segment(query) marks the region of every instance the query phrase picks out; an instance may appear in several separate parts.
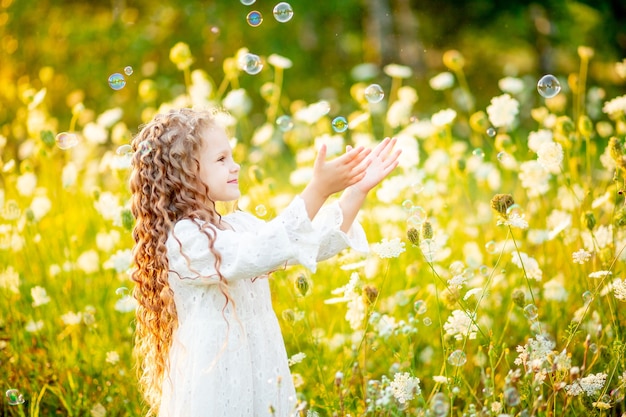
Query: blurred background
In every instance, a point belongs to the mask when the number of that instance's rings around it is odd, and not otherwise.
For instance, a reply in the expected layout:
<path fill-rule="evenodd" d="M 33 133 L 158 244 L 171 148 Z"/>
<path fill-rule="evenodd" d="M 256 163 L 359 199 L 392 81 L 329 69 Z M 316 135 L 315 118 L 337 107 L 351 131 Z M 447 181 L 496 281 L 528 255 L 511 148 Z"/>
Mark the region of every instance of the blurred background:
<path fill-rule="evenodd" d="M 428 79 L 444 69 L 441 55 L 448 49 L 458 49 L 466 59 L 465 71 L 473 89 L 477 107 L 484 106 L 498 91 L 496 80 L 508 75 L 568 74 L 578 68 L 576 48 L 582 45 L 593 47 L 595 54 L 590 66 L 590 80 L 605 89 L 608 97 L 621 88 L 611 66 L 626 54 L 626 3 L 620 0 L 590 1 L 553 0 L 540 2 L 518 0 L 472 1 L 356 0 L 291 1 L 295 16 L 288 22 L 279 24 L 272 16 L 273 2 L 259 0 L 248 7 L 238 1 L 142 0 L 82 1 L 0 0 L 0 8 L 0 134 L 19 140 L 24 139 L 18 131 L 11 132 L 11 121 L 16 120 L 16 103 L 25 87 L 46 87 L 49 107 L 60 122 L 60 131 L 69 124 L 71 106 L 81 101 L 97 113 L 113 106 L 123 107 L 128 125 L 140 122 L 141 106 L 137 99 L 137 85 L 142 78 L 153 78 L 158 92 L 157 102 L 164 102 L 184 90 L 184 77 L 168 57 L 170 49 L 179 41 L 189 44 L 195 61 L 191 69 L 204 69 L 218 85 L 224 76 L 222 62 L 243 47 L 261 56 L 278 54 L 293 60 L 293 67 L 286 72 L 283 96 L 292 100 L 336 99 L 345 106 L 349 105 L 349 86 L 360 78 L 386 82 L 375 72 L 390 62 L 413 68 L 413 77 L 404 84 L 415 86 L 421 97 L 415 112 L 426 112 L 445 99 L 426 87 Z M 135 75 L 123 91 L 112 91 L 106 81 L 110 74 L 122 71 L 127 65 L 134 67 Z M 254 77 L 242 78 L 243 88 L 250 88 L 270 80 L 271 74 L 264 72 Z M 262 25 L 251 27 L 245 17 L 252 10 L 258 10 L 264 17 Z M 365 72 L 354 68 L 363 63 L 375 64 Z"/>

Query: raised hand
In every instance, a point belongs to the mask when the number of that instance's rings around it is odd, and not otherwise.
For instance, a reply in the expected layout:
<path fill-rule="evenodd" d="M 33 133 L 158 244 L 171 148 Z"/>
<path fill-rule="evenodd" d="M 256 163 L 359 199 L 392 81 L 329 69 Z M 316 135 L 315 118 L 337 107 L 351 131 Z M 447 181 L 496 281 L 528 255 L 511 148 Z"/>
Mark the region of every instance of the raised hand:
<path fill-rule="evenodd" d="M 366 171 L 370 163 L 367 159 L 372 150 L 361 147 L 347 150 L 344 154 L 330 161 L 326 161 L 326 146 L 322 145 L 319 150 L 314 165 L 312 179 L 300 195 L 304 202 L 309 218 L 313 219 L 322 205 L 330 195 L 343 190 L 361 181 L 366 175 Z"/>
<path fill-rule="evenodd" d="M 366 162 L 369 162 L 364 176 L 357 182 L 352 187 L 365 194 L 366 194 L 392 172 L 398 166 L 398 159 L 401 153 L 401 149 L 392 150 L 397 142 L 396 138 L 386 138 L 379 143 L 367 157 Z M 348 153 L 353 150 L 348 146 Z"/>

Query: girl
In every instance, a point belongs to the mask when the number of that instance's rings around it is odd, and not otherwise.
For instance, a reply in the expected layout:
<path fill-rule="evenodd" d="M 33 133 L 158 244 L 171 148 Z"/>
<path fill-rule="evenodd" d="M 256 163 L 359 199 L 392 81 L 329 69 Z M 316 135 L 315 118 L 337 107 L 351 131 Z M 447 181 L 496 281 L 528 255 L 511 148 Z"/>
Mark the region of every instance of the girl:
<path fill-rule="evenodd" d="M 363 230 L 355 220 L 368 192 L 396 167 L 399 151 L 391 152 L 396 140 L 385 139 L 373 151 L 358 147 L 330 161 L 325 160 L 326 149 L 323 145 L 318 152 L 311 181 L 281 214 L 267 223 L 239 210 L 222 217 L 216 210 L 216 202 L 230 202 L 240 198 L 238 183 L 240 167 L 234 160 L 225 130 L 220 127 L 212 112 L 181 109 L 158 115 L 139 132 L 132 142 L 134 153 L 130 183 L 133 214 L 136 218 L 133 279 L 136 283 L 134 295 L 138 302 L 135 352 L 140 364 L 140 382 L 151 413 L 164 417 L 214 417 L 289 416 L 295 411 L 296 398 L 280 328 L 272 307 L 267 274 L 286 264 L 301 264 L 315 272 L 316 262 L 334 255 L 348 246 L 366 252 L 368 248 Z M 324 206 L 326 199 L 338 191 L 344 191 L 338 202 Z"/>

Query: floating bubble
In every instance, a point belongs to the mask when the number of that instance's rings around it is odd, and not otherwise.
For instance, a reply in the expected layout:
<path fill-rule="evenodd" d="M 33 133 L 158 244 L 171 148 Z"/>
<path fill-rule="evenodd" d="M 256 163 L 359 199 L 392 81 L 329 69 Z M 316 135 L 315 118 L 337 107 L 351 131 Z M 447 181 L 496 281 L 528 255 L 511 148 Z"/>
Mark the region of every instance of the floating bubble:
<path fill-rule="evenodd" d="M 364 95 L 366 99 L 369 103 L 377 103 L 381 101 L 384 97 L 384 91 L 380 85 L 376 84 L 372 84 L 366 87 L 364 91 Z"/>
<path fill-rule="evenodd" d="M 452 275 L 459 275 L 463 273 L 464 265 L 462 261 L 455 261 L 450 264 L 449 269 L 449 270 Z"/>
<path fill-rule="evenodd" d="M 267 210 L 265 206 L 261 204 L 256 206 L 255 211 L 256 215 L 260 217 L 264 217 L 267 213 Z"/>
<path fill-rule="evenodd" d="M 523 214 L 523 210 L 521 206 L 517 204 L 513 204 L 507 208 L 506 213 L 508 217 L 515 216 L 522 217 L 524 213 Z"/>
<path fill-rule="evenodd" d="M 67 132 L 61 132 L 56 135 L 55 140 L 57 147 L 63 150 L 69 149 L 77 145 L 79 142 L 78 136 L 76 134 Z"/>
<path fill-rule="evenodd" d="M 426 317 L 422 320 L 425 326 L 430 326 L 432 324 L 432 320 L 428 317 Z"/>
<path fill-rule="evenodd" d="M 520 401 L 520 396 L 518 390 L 514 387 L 509 387 L 504 390 L 504 399 L 507 406 L 512 407 L 519 405 Z"/>
<path fill-rule="evenodd" d="M 485 244 L 485 248 L 488 254 L 495 254 L 497 250 L 497 246 L 496 242 L 492 240 L 493 241 L 490 241 Z"/>
<path fill-rule="evenodd" d="M 416 183 L 412 184 L 411 183 L 411 188 L 416 194 L 420 193 L 424 190 L 424 186 L 423 183 L 419 182 Z"/>
<path fill-rule="evenodd" d="M 293 11 L 292 6 L 288 3 L 284 2 L 280 2 L 275 6 L 273 10 L 273 14 L 276 20 L 281 23 L 284 23 L 290 20 L 293 16 Z"/>
<path fill-rule="evenodd" d="M 132 66 L 126 66 L 124 69 L 124 73 L 128 76 L 132 75 L 134 71 Z"/>
<path fill-rule="evenodd" d="M 461 350 L 457 349 L 450 354 L 447 360 L 450 365 L 454 366 L 459 367 L 464 365 L 467 361 L 467 359 L 465 353 Z"/>
<path fill-rule="evenodd" d="M 257 74 L 263 69 L 263 64 L 259 56 L 251 53 L 246 53 L 240 57 L 238 62 L 240 69 L 251 75 Z"/>
<path fill-rule="evenodd" d="M 133 152 L 132 149 L 131 145 L 127 144 L 117 147 L 116 154 L 120 156 L 125 156 L 132 155 Z"/>
<path fill-rule="evenodd" d="M 142 155 L 146 155 L 150 153 L 153 149 L 152 143 L 148 140 L 146 139 L 139 143 L 138 148 L 138 152 Z"/>
<path fill-rule="evenodd" d="M 294 126 L 294 123 L 290 116 L 286 115 L 281 115 L 276 119 L 276 123 L 278 127 L 281 131 L 286 132 L 292 130 Z"/>
<path fill-rule="evenodd" d="M 6 395 L 7 401 L 9 405 L 19 405 L 24 403 L 25 401 L 23 396 L 18 389 L 10 389 L 6 391 Z"/>
<path fill-rule="evenodd" d="M 529 320 L 534 321 L 538 318 L 538 308 L 533 304 L 529 304 L 524 307 L 524 313 L 525 317 Z"/>
<path fill-rule="evenodd" d="M 489 268 L 485 265 L 481 265 L 479 268 L 479 273 L 483 276 L 485 277 L 489 275 Z"/>
<path fill-rule="evenodd" d="M 114 90 L 120 90 L 125 87 L 126 83 L 126 81 L 123 75 L 119 73 L 113 73 L 113 74 L 109 76 L 108 81 L 109 86 Z"/>
<path fill-rule="evenodd" d="M 115 293 L 119 296 L 125 296 L 129 295 L 129 291 L 128 288 L 124 287 L 120 287 L 116 289 Z"/>
<path fill-rule="evenodd" d="M 540 79 L 537 84 L 537 89 L 540 95 L 546 98 L 551 98 L 556 96 L 560 92 L 561 88 L 560 84 L 557 78 L 551 74 L 547 74 Z"/>
<path fill-rule="evenodd" d="M 486 156 L 485 155 L 484 151 L 480 148 L 477 148 L 473 150 L 472 153 L 474 156 L 479 158 L 482 159 Z"/>
<path fill-rule="evenodd" d="M 489 127 L 486 131 L 486 134 L 490 137 L 495 137 L 497 132 L 493 127 Z"/>
<path fill-rule="evenodd" d="M 503 151 L 502 151 L 497 154 L 497 159 L 502 163 L 506 163 L 509 161 L 510 157 L 510 156 L 507 152 Z"/>
<path fill-rule="evenodd" d="M 435 417 L 443 417 L 448 415 L 450 406 L 448 400 L 444 394 L 439 392 L 432 397 L 430 405 L 430 410 Z"/>
<path fill-rule="evenodd" d="M 414 206 L 412 201 L 410 200 L 404 200 L 402 203 L 402 208 L 407 211 L 411 211 L 411 210 Z"/>
<path fill-rule="evenodd" d="M 471 279 L 474 277 L 475 273 L 473 269 L 469 267 L 468 267 L 463 270 L 463 276 L 467 279 Z"/>
<path fill-rule="evenodd" d="M 337 116 L 339 117 L 334 118 L 332 122 L 332 127 L 334 131 L 340 133 L 345 132 L 348 128 L 348 123 L 345 117 L 341 116 Z"/>
<path fill-rule="evenodd" d="M 261 13 L 257 11 L 252 11 L 247 15 L 246 19 L 249 25 L 253 27 L 257 27 L 258 26 L 263 22 L 263 18 Z"/>
<path fill-rule="evenodd" d="M 589 305 L 593 300 L 593 293 L 592 295 L 591 291 L 585 291 L 582 296 L 585 306 Z"/>
<path fill-rule="evenodd" d="M 421 300 L 417 300 L 414 304 L 414 309 L 416 313 L 420 315 L 426 313 L 427 309 L 427 306 L 425 301 Z"/>
<path fill-rule="evenodd" d="M 593 353 L 597 352 L 598 349 L 597 344 L 593 343 L 592 343 L 590 344 L 589 345 L 589 350 L 592 354 Z"/>
<path fill-rule="evenodd" d="M 419 206 L 413 206 L 410 211 L 410 215 L 406 222 L 411 226 L 416 227 L 422 226 L 420 225 L 425 221 L 427 217 L 426 210 Z"/>
<path fill-rule="evenodd" d="M 242 4 L 248 6 L 253 4 L 257 1 L 255 0 L 240 0 Z"/>

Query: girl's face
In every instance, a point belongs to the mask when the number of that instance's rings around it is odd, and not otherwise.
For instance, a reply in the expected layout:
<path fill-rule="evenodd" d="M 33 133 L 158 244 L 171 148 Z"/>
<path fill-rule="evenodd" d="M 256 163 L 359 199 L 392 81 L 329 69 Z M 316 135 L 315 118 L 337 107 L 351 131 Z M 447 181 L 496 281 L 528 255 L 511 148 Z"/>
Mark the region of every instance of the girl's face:
<path fill-rule="evenodd" d="M 214 201 L 225 202 L 233 201 L 239 198 L 241 194 L 239 189 L 238 178 L 240 167 L 233 159 L 232 150 L 226 134 L 224 130 L 216 126 L 210 126 L 202 132 L 203 143 L 200 152 L 200 177 L 209 189 L 209 198 Z"/>

